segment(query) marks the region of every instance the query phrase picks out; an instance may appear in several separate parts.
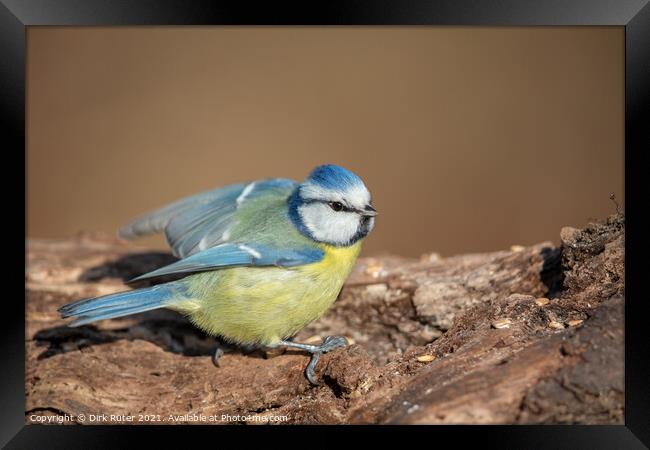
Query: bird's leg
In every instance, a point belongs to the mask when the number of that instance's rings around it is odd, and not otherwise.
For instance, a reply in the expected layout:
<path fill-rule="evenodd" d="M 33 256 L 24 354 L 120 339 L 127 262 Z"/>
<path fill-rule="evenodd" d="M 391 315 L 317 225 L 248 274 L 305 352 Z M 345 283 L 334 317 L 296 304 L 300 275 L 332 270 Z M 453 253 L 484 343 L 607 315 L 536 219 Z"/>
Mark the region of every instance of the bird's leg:
<path fill-rule="evenodd" d="M 311 359 L 305 370 L 305 374 L 310 383 L 316 386 L 321 384 L 315 380 L 314 373 L 314 369 L 319 359 L 321 354 L 326 353 L 340 347 L 348 346 L 348 342 L 346 338 L 342 336 L 326 336 L 321 345 L 317 345 L 305 344 L 288 341 L 281 341 L 276 345 L 291 347 L 306 351 L 312 354 Z"/>

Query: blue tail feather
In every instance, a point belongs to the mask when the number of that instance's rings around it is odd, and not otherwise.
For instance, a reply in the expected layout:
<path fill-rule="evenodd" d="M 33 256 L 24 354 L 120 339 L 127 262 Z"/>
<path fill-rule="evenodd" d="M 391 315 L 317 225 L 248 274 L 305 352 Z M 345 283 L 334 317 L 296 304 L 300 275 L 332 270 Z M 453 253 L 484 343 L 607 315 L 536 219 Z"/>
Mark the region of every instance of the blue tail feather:
<path fill-rule="evenodd" d="M 74 327 L 83 325 L 100 320 L 115 318 L 165 307 L 182 298 L 183 287 L 175 282 L 140 289 L 117 293 L 95 298 L 85 299 L 64 305 L 58 310 L 63 318 L 72 317 L 76 318 L 69 326 Z"/>

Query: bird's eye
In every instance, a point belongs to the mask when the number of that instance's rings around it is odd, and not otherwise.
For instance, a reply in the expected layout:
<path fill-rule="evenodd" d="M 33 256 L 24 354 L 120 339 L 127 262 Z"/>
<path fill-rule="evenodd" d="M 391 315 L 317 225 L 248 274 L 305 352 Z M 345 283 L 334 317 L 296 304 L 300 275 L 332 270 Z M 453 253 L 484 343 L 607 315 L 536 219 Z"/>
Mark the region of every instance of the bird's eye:
<path fill-rule="evenodd" d="M 335 211 L 340 211 L 344 208 L 343 207 L 342 203 L 338 202 L 329 202 L 329 206 Z"/>

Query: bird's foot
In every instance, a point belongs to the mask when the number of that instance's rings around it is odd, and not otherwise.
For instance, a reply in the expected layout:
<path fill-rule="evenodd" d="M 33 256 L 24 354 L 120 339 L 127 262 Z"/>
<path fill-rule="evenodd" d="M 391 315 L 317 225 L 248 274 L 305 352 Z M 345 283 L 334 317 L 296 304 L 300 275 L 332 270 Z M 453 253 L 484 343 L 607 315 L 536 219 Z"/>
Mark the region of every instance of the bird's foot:
<path fill-rule="evenodd" d="M 342 336 L 326 336 L 321 345 L 302 344 L 289 341 L 282 341 L 278 344 L 284 346 L 297 348 L 312 353 L 311 359 L 305 370 L 306 377 L 311 384 L 317 386 L 321 384 L 320 382 L 316 381 L 314 371 L 316 365 L 321 355 L 340 347 L 344 347 L 348 344 L 348 340 Z"/>
<path fill-rule="evenodd" d="M 349 343 L 346 337 L 342 336 L 326 336 L 323 341 L 323 343 L 319 346 L 322 353 L 326 353 L 335 349 L 338 348 L 347 346 Z"/>

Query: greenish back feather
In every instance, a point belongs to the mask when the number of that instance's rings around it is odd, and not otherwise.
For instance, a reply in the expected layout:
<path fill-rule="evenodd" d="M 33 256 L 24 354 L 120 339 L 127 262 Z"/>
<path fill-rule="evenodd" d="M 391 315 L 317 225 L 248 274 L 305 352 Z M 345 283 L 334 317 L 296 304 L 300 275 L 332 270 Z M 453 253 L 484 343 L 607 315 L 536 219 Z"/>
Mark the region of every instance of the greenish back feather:
<path fill-rule="evenodd" d="M 292 223 L 288 215 L 287 205 L 288 193 L 282 193 L 275 191 L 258 196 L 243 203 L 238 210 L 230 231 L 230 242 L 252 242 L 280 247 L 303 247 L 308 246 L 317 247 L 317 243 L 300 233 Z"/>

